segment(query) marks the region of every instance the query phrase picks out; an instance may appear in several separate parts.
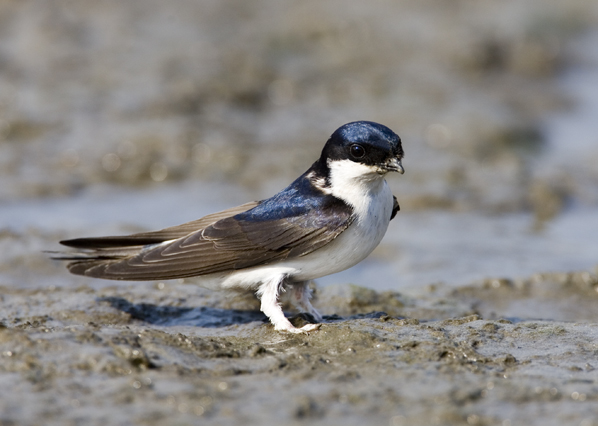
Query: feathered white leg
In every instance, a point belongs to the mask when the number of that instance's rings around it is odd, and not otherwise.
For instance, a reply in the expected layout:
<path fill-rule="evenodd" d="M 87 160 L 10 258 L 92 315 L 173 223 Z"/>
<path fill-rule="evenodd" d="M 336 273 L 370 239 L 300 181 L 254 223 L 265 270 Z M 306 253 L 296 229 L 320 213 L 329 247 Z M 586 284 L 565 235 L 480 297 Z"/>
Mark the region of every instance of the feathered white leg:
<path fill-rule="evenodd" d="M 309 281 L 304 281 L 302 282 L 298 282 L 292 283 L 291 288 L 292 295 L 291 299 L 293 304 L 297 306 L 301 311 L 311 314 L 318 323 L 323 321 L 321 314 L 314 308 L 310 301 L 312 296 L 312 292 L 309 286 Z"/>
<path fill-rule="evenodd" d="M 276 330 L 294 333 L 302 333 L 312 331 L 318 329 L 320 324 L 308 324 L 300 328 L 294 327 L 287 318 L 286 318 L 278 301 L 278 296 L 285 278 L 285 275 L 274 277 L 274 278 L 262 284 L 258 289 L 257 294 L 261 301 L 261 310 L 270 320 Z"/>

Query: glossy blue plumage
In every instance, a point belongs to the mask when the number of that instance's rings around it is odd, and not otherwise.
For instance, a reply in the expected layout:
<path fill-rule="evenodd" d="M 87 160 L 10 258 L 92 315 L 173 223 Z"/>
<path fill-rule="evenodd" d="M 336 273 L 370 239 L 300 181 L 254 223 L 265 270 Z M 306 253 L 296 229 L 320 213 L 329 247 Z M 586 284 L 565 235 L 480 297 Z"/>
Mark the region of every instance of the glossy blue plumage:
<path fill-rule="evenodd" d="M 357 121 L 342 126 L 333 133 L 332 138 L 338 135 L 339 138 L 349 143 L 363 143 L 367 142 L 368 144 L 383 143 L 390 145 L 396 150 L 398 143 L 400 140 L 396 134 L 386 126 L 377 123 L 366 121 Z"/>
<path fill-rule="evenodd" d="M 246 212 L 238 214 L 234 218 L 239 221 L 260 222 L 283 219 L 292 220 L 301 218 L 301 226 L 312 227 L 318 227 L 329 225 L 338 220 L 346 220 L 347 216 L 351 214 L 351 208 L 341 200 L 326 194 L 315 187 L 305 173 L 283 190 L 274 196 L 261 202 L 258 206 Z"/>
<path fill-rule="evenodd" d="M 363 158 L 352 160 L 367 164 L 375 165 L 382 162 L 390 155 L 401 159 L 404 155 L 400 137 L 387 127 L 377 123 L 366 121 L 357 121 L 342 126 L 333 133 L 323 149 L 322 157 L 331 160 L 346 158 L 346 148 L 351 145 L 356 144 L 365 144 L 371 148 L 370 154 Z"/>

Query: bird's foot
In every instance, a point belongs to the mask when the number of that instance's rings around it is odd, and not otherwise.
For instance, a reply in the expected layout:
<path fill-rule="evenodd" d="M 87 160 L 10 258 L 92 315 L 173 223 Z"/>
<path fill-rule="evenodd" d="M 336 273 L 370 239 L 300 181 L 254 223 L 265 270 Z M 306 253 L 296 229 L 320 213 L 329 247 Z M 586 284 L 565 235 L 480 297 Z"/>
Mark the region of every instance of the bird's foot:
<path fill-rule="evenodd" d="M 299 294 L 301 301 L 305 302 L 306 306 L 316 314 L 307 314 L 308 317 L 313 317 L 308 319 L 300 318 L 300 328 L 294 325 L 286 318 L 278 301 L 278 295 L 282 284 L 286 278 L 286 274 L 280 276 L 276 276 L 269 281 L 261 285 L 257 293 L 261 300 L 261 310 L 269 319 L 274 326 L 274 330 L 296 334 L 308 333 L 318 329 L 321 324 L 314 324 L 310 323 L 313 319 L 317 320 L 322 318 L 309 302 L 308 293 L 309 289 L 305 283 L 301 285 L 297 284 L 297 288 L 301 290 Z"/>
<path fill-rule="evenodd" d="M 320 329 L 321 324 L 307 324 L 299 328 L 295 327 L 290 323 L 286 325 L 278 327 L 275 327 L 275 330 L 283 332 L 286 332 L 294 334 L 306 334 L 313 331 Z"/>

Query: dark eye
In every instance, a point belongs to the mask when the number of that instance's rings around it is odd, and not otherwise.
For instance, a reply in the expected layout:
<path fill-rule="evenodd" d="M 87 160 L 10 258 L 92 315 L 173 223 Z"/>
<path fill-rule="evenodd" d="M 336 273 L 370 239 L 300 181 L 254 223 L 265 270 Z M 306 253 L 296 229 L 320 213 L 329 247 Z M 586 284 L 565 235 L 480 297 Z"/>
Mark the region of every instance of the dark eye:
<path fill-rule="evenodd" d="M 354 144 L 350 146 L 350 153 L 352 157 L 357 158 L 361 158 L 365 156 L 365 150 L 362 146 L 357 144 Z"/>

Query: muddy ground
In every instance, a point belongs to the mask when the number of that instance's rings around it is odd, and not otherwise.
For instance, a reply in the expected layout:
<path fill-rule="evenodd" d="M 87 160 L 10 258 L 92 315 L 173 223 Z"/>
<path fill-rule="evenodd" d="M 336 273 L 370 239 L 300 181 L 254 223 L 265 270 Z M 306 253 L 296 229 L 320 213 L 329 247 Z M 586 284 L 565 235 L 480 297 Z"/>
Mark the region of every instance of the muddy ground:
<path fill-rule="evenodd" d="M 598 396 L 598 277 L 591 272 L 540 275 L 516 282 L 497 279 L 478 285 L 454 289 L 430 288 L 428 296 L 413 298 L 394 292 L 379 292 L 356 286 L 331 286 L 317 290 L 317 306 L 327 315 L 321 329 L 306 336 L 276 333 L 259 312 L 252 296 L 243 297 L 210 292 L 181 282 L 94 287 L 40 287 L 33 289 L 1 288 L 0 375 L 3 386 L 0 421 L 2 425 L 209 424 L 219 425 L 244 424 L 278 425 L 282 424 L 499 425 L 595 425 Z M 555 317 L 534 317 L 533 309 L 524 308 L 527 300 L 534 306 L 548 304 Z M 569 310 L 573 298 L 578 309 Z M 307 319 L 295 316 L 298 323 Z"/>
<path fill-rule="evenodd" d="M 333 0 L 284 3 L 275 0 L 235 1 L 0 0 L 0 425 L 289 425 L 598 425 L 598 250 L 596 242 L 598 207 L 597 81 L 598 9 L 595 0 L 466 1 L 426 0 L 347 2 Z M 271 195 L 309 167 L 336 126 L 361 118 L 384 123 L 401 135 L 406 153 L 406 175 L 388 180 L 402 207 L 381 246 L 363 265 L 317 285 L 315 305 L 325 314 L 325 324 L 310 335 L 286 335 L 271 330 L 252 295 L 213 293 L 186 282 L 112 283 L 72 276 L 43 250 L 57 250 L 60 239 L 148 230 L 177 224 L 223 208 Z M 287 311 L 297 323 L 310 320 Z"/>

